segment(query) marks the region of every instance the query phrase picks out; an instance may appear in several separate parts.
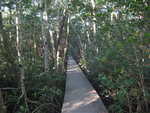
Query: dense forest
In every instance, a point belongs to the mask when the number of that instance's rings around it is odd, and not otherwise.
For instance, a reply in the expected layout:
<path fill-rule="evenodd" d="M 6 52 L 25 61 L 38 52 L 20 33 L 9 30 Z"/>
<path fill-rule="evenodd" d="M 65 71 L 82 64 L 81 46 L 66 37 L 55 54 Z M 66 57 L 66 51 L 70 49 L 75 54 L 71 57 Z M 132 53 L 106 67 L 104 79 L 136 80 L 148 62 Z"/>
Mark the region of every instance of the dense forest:
<path fill-rule="evenodd" d="M 65 90 L 66 69 L 67 59 L 68 56 L 73 56 L 92 84 L 99 94 L 110 113 L 149 113 L 150 109 L 150 0 L 0 0 L 0 113 L 60 113 L 63 101 Z"/>

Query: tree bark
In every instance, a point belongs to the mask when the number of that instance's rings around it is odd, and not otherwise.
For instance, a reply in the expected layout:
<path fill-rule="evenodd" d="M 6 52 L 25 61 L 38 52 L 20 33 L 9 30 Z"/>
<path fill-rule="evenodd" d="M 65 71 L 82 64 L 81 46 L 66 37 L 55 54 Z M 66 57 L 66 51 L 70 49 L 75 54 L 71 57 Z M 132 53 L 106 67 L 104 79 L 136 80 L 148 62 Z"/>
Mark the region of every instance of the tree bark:
<path fill-rule="evenodd" d="M 26 106 L 27 111 L 29 112 L 29 108 L 27 100 L 28 100 L 26 91 L 25 86 L 24 79 L 25 81 L 25 74 L 24 69 L 21 65 L 20 70 L 20 83 L 22 95 Z"/>
<path fill-rule="evenodd" d="M 59 31 L 59 37 L 57 42 L 56 53 L 57 60 L 55 61 L 57 61 L 56 64 L 57 71 L 62 72 L 64 71 L 64 62 L 66 50 L 65 50 L 67 43 L 66 38 L 67 40 L 67 33 L 66 35 L 67 30 L 67 26 L 66 25 L 68 18 L 67 13 L 65 8 L 63 15 L 64 15 L 61 21 Z"/>
<path fill-rule="evenodd" d="M 1 89 L 0 92 L 0 113 L 6 113 L 7 109 L 6 111 L 6 106 L 4 104 L 2 93 Z"/>
<path fill-rule="evenodd" d="M 21 99 L 22 97 L 24 101 L 26 106 L 27 112 L 29 112 L 29 107 L 27 101 L 27 93 L 26 92 L 24 80 L 25 80 L 25 74 L 22 62 L 21 48 L 22 34 L 21 24 L 22 24 L 21 18 L 22 10 L 20 5 L 15 9 L 17 10 L 16 23 L 16 36 L 17 34 L 16 41 L 17 46 L 16 49 L 17 49 L 18 61 L 20 69 L 20 81 L 21 93 L 22 91 Z"/>
<path fill-rule="evenodd" d="M 47 35 L 48 25 L 48 20 L 47 9 L 47 5 L 46 0 L 44 0 L 44 2 L 42 2 L 42 0 L 41 1 L 41 9 L 44 4 L 44 11 L 45 12 L 41 11 L 41 15 L 42 29 L 42 35 L 44 47 L 44 71 L 47 72 L 48 72 L 49 68 L 49 57 L 48 44 L 47 37 L 46 33 Z"/>
<path fill-rule="evenodd" d="M 96 23 L 95 20 L 96 22 L 96 18 L 95 15 L 96 17 L 95 9 L 96 7 L 95 0 L 91 0 L 92 10 L 93 22 L 93 35 L 95 38 L 96 32 Z"/>
<path fill-rule="evenodd" d="M 21 41 L 20 40 L 22 39 L 21 26 L 20 28 L 21 22 L 21 14 L 20 7 L 19 5 L 16 9 L 17 13 L 16 18 L 16 45 L 18 60 L 18 61 L 21 65 Z"/>

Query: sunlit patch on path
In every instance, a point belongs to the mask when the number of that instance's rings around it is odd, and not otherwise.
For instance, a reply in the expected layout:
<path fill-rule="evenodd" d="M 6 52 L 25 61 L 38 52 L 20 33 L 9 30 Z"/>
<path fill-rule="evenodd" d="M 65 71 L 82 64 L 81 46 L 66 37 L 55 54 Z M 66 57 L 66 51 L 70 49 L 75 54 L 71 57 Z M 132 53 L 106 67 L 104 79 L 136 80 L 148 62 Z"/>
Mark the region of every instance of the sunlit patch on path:
<path fill-rule="evenodd" d="M 74 60 L 71 57 L 68 59 L 67 72 L 66 89 L 64 101 L 62 111 L 62 113 L 108 113 L 100 98 L 97 93 L 93 88 L 83 73 Z"/>

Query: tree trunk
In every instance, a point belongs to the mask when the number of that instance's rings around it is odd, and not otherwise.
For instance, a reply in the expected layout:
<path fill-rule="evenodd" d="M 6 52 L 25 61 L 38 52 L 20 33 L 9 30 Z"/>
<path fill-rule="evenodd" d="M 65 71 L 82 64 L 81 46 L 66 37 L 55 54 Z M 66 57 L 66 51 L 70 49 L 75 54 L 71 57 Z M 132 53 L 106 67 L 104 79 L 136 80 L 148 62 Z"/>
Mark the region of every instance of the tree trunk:
<path fill-rule="evenodd" d="M 7 109 L 6 111 L 6 106 L 4 104 L 3 100 L 2 91 L 0 89 L 0 113 L 6 113 Z"/>
<path fill-rule="evenodd" d="M 2 35 L 4 34 L 2 34 L 3 30 L 3 22 L 2 17 L 1 4 L 1 0 L 0 3 L 0 47 L 2 47 L 3 43 L 2 45 L 3 37 Z"/>
<path fill-rule="evenodd" d="M 56 55 L 55 43 L 53 33 L 50 28 L 49 26 L 50 41 L 52 46 L 52 56 L 54 61 L 53 62 L 55 61 Z"/>
<path fill-rule="evenodd" d="M 0 8 L 0 32 L 2 30 L 3 26 L 2 17 L 2 13 Z"/>
<path fill-rule="evenodd" d="M 41 11 L 41 15 L 42 27 L 42 35 L 44 46 L 44 70 L 46 73 L 49 69 L 49 54 L 48 47 L 47 34 L 46 36 L 47 32 L 48 28 L 47 30 L 48 26 L 48 20 L 47 9 L 47 5 L 46 0 L 43 2 L 42 1 L 42 0 L 41 1 L 41 8 L 44 3 L 44 11 L 45 12 Z"/>
<path fill-rule="evenodd" d="M 128 92 L 127 95 L 127 99 L 129 111 L 129 113 L 132 113 L 132 103 L 130 101 L 130 96 Z"/>
<path fill-rule="evenodd" d="M 2 34 L 2 13 L 0 11 L 0 48 L 4 47 L 3 46 L 3 42 L 2 44 L 3 39 Z"/>
<path fill-rule="evenodd" d="M 21 15 L 20 6 L 19 6 L 15 9 L 17 10 L 16 21 L 16 45 L 18 60 L 18 61 L 21 65 L 21 41 L 19 40 L 22 40 L 22 36 L 21 29 L 20 24 L 21 26 Z"/>
<path fill-rule="evenodd" d="M 64 72 L 64 61 L 66 50 L 65 50 L 67 43 L 66 39 L 67 39 L 66 35 L 67 37 L 66 31 L 67 33 L 67 28 L 66 24 L 68 19 L 66 18 L 68 18 L 66 12 L 66 10 L 64 10 L 64 15 L 60 24 L 59 33 L 59 37 L 57 43 L 57 49 L 56 47 L 57 54 L 56 52 L 57 56 L 56 54 L 57 58 L 56 62 L 57 61 L 56 65 L 57 71 L 62 72 Z"/>
<path fill-rule="evenodd" d="M 16 36 L 17 34 L 16 39 L 16 45 L 17 51 L 18 61 L 20 64 L 21 60 L 21 55 L 20 50 L 21 52 L 20 48 L 20 44 L 19 33 L 19 20 L 17 16 L 16 19 Z"/>
<path fill-rule="evenodd" d="M 96 23 L 95 20 L 96 22 L 96 18 L 95 15 L 96 17 L 95 9 L 96 7 L 95 0 L 91 0 L 92 10 L 93 22 L 93 35 L 95 38 L 96 32 Z"/>
<path fill-rule="evenodd" d="M 16 39 L 17 48 L 15 49 L 17 49 L 18 61 L 20 68 L 20 83 L 21 91 L 22 93 L 21 98 L 23 98 L 26 106 L 27 112 L 29 112 L 29 109 L 27 101 L 27 94 L 26 93 L 24 79 L 25 81 L 25 75 L 23 66 L 22 61 L 21 48 L 22 34 L 21 23 L 22 25 L 21 18 L 22 10 L 20 5 L 15 9 L 17 10 L 16 23 L 16 36 L 17 34 Z"/>
<path fill-rule="evenodd" d="M 22 95 L 26 106 L 27 111 L 29 112 L 29 107 L 27 101 L 27 93 L 26 92 L 24 80 L 25 80 L 25 74 L 24 69 L 21 65 L 20 70 L 20 83 Z"/>

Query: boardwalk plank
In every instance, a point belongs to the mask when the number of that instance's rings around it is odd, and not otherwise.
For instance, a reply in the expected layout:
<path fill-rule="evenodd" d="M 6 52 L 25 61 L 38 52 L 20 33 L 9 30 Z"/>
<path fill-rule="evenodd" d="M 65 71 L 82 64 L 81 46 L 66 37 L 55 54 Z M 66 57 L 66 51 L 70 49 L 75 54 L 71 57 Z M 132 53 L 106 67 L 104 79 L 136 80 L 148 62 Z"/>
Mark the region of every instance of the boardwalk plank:
<path fill-rule="evenodd" d="M 68 61 L 67 70 L 66 90 L 65 95 L 64 102 L 62 110 L 62 113 L 108 113 L 105 107 L 97 93 L 91 85 L 79 67 L 74 60 L 70 57 Z"/>

